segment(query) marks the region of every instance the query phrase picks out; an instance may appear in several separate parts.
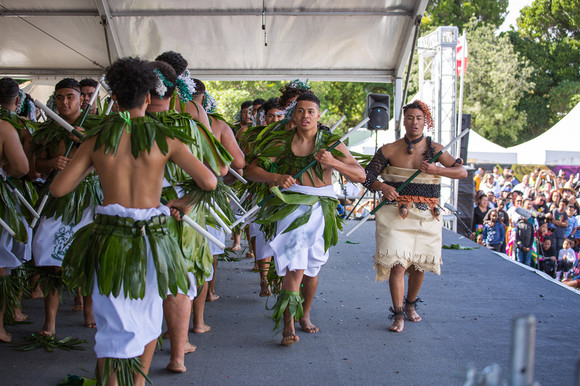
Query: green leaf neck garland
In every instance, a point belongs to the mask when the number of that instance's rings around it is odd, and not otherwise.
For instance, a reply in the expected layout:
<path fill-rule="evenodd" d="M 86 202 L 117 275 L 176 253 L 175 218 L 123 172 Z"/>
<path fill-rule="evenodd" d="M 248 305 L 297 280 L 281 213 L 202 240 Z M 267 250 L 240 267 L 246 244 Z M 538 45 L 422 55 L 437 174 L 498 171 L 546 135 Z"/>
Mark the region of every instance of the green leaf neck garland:
<path fill-rule="evenodd" d="M 168 151 L 167 137 L 172 139 L 176 138 L 182 142 L 189 144 L 193 143 L 193 139 L 187 134 L 173 130 L 157 120 L 147 116 L 130 119 L 130 129 L 127 125 L 127 122 L 118 114 L 114 114 L 104 118 L 100 124 L 87 132 L 86 137 L 97 137 L 94 148 L 95 151 L 104 146 L 104 152 L 116 154 L 124 130 L 126 129 L 130 135 L 131 145 L 131 153 L 136 160 L 142 151 L 151 152 L 151 148 L 156 144 L 164 156 Z"/>
<path fill-rule="evenodd" d="M 33 135 L 34 151 L 38 153 L 46 151 L 53 154 L 57 152 L 61 143 L 64 143 L 65 147 L 68 147 L 73 140 L 70 137 L 70 133 L 64 128 L 51 119 L 41 124 Z M 101 123 L 103 119 L 103 116 L 93 115 L 88 115 L 84 122 L 82 127 L 86 130 L 90 130 Z M 80 114 L 72 125 L 73 126 L 78 126 L 82 118 L 82 114 Z"/>
<path fill-rule="evenodd" d="M 34 122 L 24 119 L 14 112 L 9 110 L 0 108 L 0 119 L 9 122 L 15 129 L 19 131 L 25 128 L 31 135 L 37 130 L 37 126 L 36 122 Z"/>
<path fill-rule="evenodd" d="M 184 134 L 191 138 L 190 150 L 200 161 L 205 163 L 218 175 L 220 171 L 219 160 L 228 166 L 232 163 L 233 158 L 215 137 L 211 131 L 207 129 L 204 125 L 194 119 L 188 113 L 180 113 L 173 111 L 159 112 L 149 113 L 147 114 L 173 130 L 178 134 Z M 181 183 L 189 179 L 189 176 L 173 163 L 168 163 L 166 169 L 165 175 L 169 182 L 173 184 Z"/>
<path fill-rule="evenodd" d="M 296 129 L 280 131 L 273 131 L 263 139 L 263 143 L 267 143 L 260 152 L 260 166 L 267 170 L 272 167 L 268 164 L 270 158 L 275 158 L 274 162 L 277 168 L 277 173 L 282 174 L 288 174 L 292 175 L 301 170 L 314 160 L 314 156 L 318 151 L 329 147 L 335 142 L 340 139 L 340 136 L 332 134 L 325 130 L 318 130 L 316 135 L 315 146 L 313 152 L 306 156 L 296 156 L 292 150 L 292 144 Z M 317 161 L 314 165 L 305 172 L 314 182 L 313 172 L 321 181 L 325 182 L 322 166 Z M 344 157 L 343 153 L 335 149 L 330 152 L 334 156 Z M 303 185 L 303 174 L 298 179 L 299 183 Z"/>

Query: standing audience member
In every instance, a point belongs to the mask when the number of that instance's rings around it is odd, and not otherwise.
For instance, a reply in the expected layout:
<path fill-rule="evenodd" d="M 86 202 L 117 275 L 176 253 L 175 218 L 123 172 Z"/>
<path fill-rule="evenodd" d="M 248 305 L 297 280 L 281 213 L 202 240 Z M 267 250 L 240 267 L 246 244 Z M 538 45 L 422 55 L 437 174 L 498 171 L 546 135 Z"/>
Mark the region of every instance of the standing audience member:
<path fill-rule="evenodd" d="M 489 209 L 488 204 L 488 197 L 485 195 L 480 195 L 477 201 L 477 205 L 474 209 L 474 214 L 471 228 L 474 233 L 477 229 L 477 226 L 483 227 L 483 220 Z"/>
<path fill-rule="evenodd" d="M 552 210 L 552 222 L 555 226 L 555 230 L 553 236 L 555 250 L 557 251 L 562 248 L 565 236 L 565 232 L 568 225 L 568 217 L 566 213 L 566 208 L 568 204 L 567 200 L 562 199 L 559 203 L 558 208 Z"/>
<path fill-rule="evenodd" d="M 534 238 L 534 229 L 530 214 L 521 214 L 515 226 L 515 237 L 516 257 L 517 261 L 531 267 L 532 261 L 532 252 L 531 254 Z"/>
<path fill-rule="evenodd" d="M 552 246 L 552 239 L 549 237 L 545 237 L 541 243 L 541 247 L 539 253 L 539 269 L 554 278 L 556 278 L 557 259 L 554 250 Z"/>

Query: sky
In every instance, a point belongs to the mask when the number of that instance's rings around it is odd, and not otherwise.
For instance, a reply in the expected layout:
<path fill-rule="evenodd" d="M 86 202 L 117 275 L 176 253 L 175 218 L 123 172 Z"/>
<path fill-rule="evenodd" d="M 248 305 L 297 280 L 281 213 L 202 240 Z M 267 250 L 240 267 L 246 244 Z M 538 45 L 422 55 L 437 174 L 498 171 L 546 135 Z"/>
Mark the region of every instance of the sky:
<path fill-rule="evenodd" d="M 517 19 L 520 14 L 520 10 L 524 7 L 532 4 L 533 0 L 509 0 L 508 13 L 506 17 L 505 22 L 500 26 L 499 31 L 502 32 L 510 30 L 510 24 L 517 28 Z"/>

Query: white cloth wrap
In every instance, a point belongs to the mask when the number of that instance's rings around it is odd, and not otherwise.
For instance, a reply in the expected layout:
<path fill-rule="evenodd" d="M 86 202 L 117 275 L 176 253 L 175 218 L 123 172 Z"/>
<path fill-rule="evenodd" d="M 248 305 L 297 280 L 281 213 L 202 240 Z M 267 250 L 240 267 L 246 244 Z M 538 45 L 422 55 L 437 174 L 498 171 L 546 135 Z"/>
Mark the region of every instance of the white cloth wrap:
<path fill-rule="evenodd" d="M 225 233 L 221 228 L 217 229 L 212 226 L 208 225 L 206 225 L 206 229 L 209 233 L 215 237 L 221 242 L 225 245 Z M 210 251 L 213 256 L 219 255 L 224 253 L 224 249 L 219 248 L 219 247 L 212 242 L 208 240 L 207 242 L 209 243 Z"/>
<path fill-rule="evenodd" d="M 308 210 L 308 205 L 300 205 L 292 214 L 277 222 L 277 233 L 269 243 L 273 253 L 276 269 L 278 276 L 285 276 L 287 271 L 304 270 L 304 274 L 310 277 L 316 277 L 320 269 L 326 262 L 329 255 L 328 251 L 325 252 L 323 235 L 325 222 L 320 203 L 316 203 L 312 208 L 312 212 L 309 222 L 287 233 L 282 233 L 297 218 Z M 295 192 L 308 195 L 336 197 L 332 185 L 317 188 L 299 185 L 295 185 L 283 191 L 288 192 Z"/>
<path fill-rule="evenodd" d="M 47 218 L 43 216 L 39 221 L 32 243 L 32 252 L 36 266 L 62 266 L 62 261 L 67 250 L 70 244 L 70 240 L 74 233 L 86 225 L 92 223 L 94 208 L 90 207 L 83 212 L 81 220 L 77 225 L 69 224 L 64 224 L 61 217 L 57 219 L 53 217 Z"/>
<path fill-rule="evenodd" d="M 193 273 L 191 272 L 187 272 L 187 274 L 190 284 L 190 286 L 186 294 L 178 287 L 178 293 L 184 295 L 188 296 L 190 300 L 194 300 L 197 296 L 197 292 L 196 279 Z M 168 288 L 168 292 L 167 295 L 169 296 L 173 296 L 170 290 Z"/>
<path fill-rule="evenodd" d="M 273 256 L 274 252 L 268 243 L 266 242 L 264 232 L 258 231 L 255 236 L 256 258 L 257 261 Z"/>
<path fill-rule="evenodd" d="M 0 268 L 7 268 L 9 272 L 14 269 L 20 266 L 21 262 L 15 254 L 14 251 L 14 240 L 7 232 L 0 228 Z"/>
<path fill-rule="evenodd" d="M 26 243 L 23 243 L 16 241 L 13 242 L 12 251 L 16 257 L 23 261 L 30 261 L 32 258 L 32 248 L 33 234 L 33 230 L 28 224 L 26 220 L 23 217 L 22 220 L 25 225 L 28 237 Z"/>
<path fill-rule="evenodd" d="M 143 354 L 145 345 L 158 338 L 161 333 L 163 314 L 162 300 L 158 292 L 157 275 L 149 243 L 147 241 L 147 267 L 145 295 L 143 299 L 132 300 L 124 297 L 122 288 L 118 297 L 100 295 L 96 278 L 92 295 L 93 303 L 93 311 L 97 328 L 95 348 L 97 358 L 133 358 Z M 147 220 L 154 216 L 161 215 L 170 215 L 169 207 L 163 206 L 158 208 L 144 209 L 126 208 L 116 204 L 97 207 L 95 212 L 101 214 L 112 216 L 127 217 L 138 221 Z"/>

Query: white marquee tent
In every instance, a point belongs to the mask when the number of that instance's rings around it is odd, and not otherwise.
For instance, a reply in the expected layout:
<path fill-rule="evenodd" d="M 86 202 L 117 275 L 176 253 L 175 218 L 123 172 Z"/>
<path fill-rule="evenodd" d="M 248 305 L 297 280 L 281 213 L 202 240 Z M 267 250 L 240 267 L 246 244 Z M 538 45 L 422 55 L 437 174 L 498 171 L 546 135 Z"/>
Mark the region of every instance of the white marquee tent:
<path fill-rule="evenodd" d="M 518 163 L 517 152 L 509 150 L 486 139 L 473 130 L 470 130 L 469 134 L 467 163 L 489 163 L 512 164 Z"/>
<path fill-rule="evenodd" d="M 522 164 L 555 165 L 580 165 L 580 104 L 578 104 L 562 119 L 546 132 L 535 138 L 522 144 L 506 149 L 509 151 L 517 153 L 517 163 Z"/>
<path fill-rule="evenodd" d="M 191 72 L 204 79 L 268 79 L 273 80 L 303 78 L 314 80 L 340 80 L 390 82 L 402 77 L 411 50 L 415 28 L 426 8 L 428 0 L 290 0 L 286 1 L 260 0 L 158 0 L 148 1 L 126 0 L 61 0 L 39 1 L 3 0 L 0 6 L 2 21 L 0 25 L 0 74 L 17 77 L 60 78 L 64 75 L 97 77 L 111 61 L 124 56 L 140 56 L 150 60 L 165 50 L 176 50 L 189 60 Z"/>
<path fill-rule="evenodd" d="M 297 78 L 315 80 L 382 82 L 394 83 L 394 111 L 397 119 L 402 102 L 403 77 L 420 21 L 430 0 L 203 0 L 63 0 L 37 1 L 4 0 L 0 6 L 0 37 L 0 75 L 33 80 L 33 85 L 45 84 L 52 85 L 65 76 L 98 78 L 110 63 L 119 57 L 138 56 L 151 60 L 163 51 L 172 50 L 180 52 L 188 60 L 191 73 L 202 80 L 289 80 Z"/>

